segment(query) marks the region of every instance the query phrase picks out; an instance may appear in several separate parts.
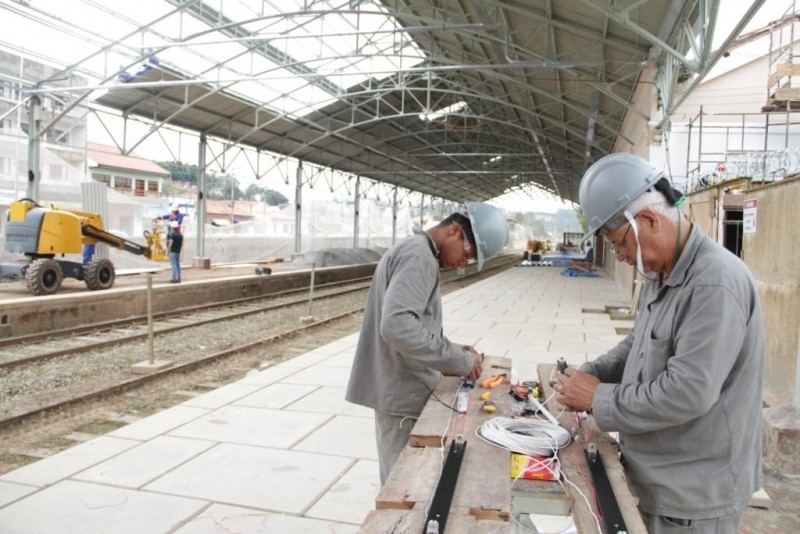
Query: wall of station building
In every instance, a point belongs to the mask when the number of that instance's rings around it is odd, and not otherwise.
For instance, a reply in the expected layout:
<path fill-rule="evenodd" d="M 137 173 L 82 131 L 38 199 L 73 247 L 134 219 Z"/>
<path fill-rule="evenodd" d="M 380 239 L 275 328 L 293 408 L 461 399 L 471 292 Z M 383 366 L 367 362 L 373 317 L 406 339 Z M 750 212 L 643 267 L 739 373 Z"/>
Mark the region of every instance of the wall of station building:
<path fill-rule="evenodd" d="M 742 258 L 752 272 L 757 284 L 762 302 L 766 348 L 764 402 L 770 406 L 793 404 L 800 407 L 800 268 L 800 246 L 793 244 L 800 206 L 800 177 L 782 179 L 757 187 L 748 184 L 724 182 L 687 194 L 684 210 L 688 217 L 715 241 L 730 248 L 738 247 Z M 658 116 L 652 83 L 641 83 L 633 101 L 634 108 L 651 119 L 650 123 L 635 113 L 628 113 L 614 152 L 633 152 L 649 160 L 664 158 L 663 149 L 653 135 L 653 124 Z M 633 267 L 615 260 L 607 243 L 597 243 L 605 252 L 604 270 L 632 297 L 634 293 L 636 273 Z M 745 200 L 756 200 L 756 227 L 753 233 L 741 233 L 733 239 L 730 234 L 737 226 L 741 228 Z M 642 80 L 652 80 L 646 72 Z M 626 136 L 631 142 L 623 141 Z"/>
<path fill-rule="evenodd" d="M 798 403 L 800 375 L 800 279 L 800 248 L 794 242 L 793 232 L 800 209 L 800 177 L 775 182 L 755 188 L 734 193 L 728 184 L 721 184 L 690 195 L 687 204 L 690 219 L 701 227 L 705 233 L 720 243 L 731 242 L 728 235 L 736 226 L 730 224 L 731 215 L 744 209 L 746 201 L 755 200 L 755 232 L 741 234 L 741 256 L 755 277 L 762 300 L 766 347 L 765 378 L 765 402 L 771 406 Z"/>

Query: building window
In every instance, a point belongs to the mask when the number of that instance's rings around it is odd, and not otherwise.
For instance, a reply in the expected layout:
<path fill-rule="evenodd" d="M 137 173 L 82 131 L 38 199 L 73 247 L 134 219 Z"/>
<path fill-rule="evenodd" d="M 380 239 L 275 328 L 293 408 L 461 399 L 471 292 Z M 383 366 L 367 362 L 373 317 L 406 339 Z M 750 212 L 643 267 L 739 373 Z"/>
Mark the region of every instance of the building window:
<path fill-rule="evenodd" d="M 111 177 L 110 175 L 100 174 L 92 174 L 92 178 L 96 181 L 103 183 L 110 186 L 111 182 Z"/>
<path fill-rule="evenodd" d="M 130 178 L 118 177 L 114 177 L 114 188 L 118 190 L 128 190 L 128 191 L 132 190 L 132 181 Z"/>
<path fill-rule="evenodd" d="M 147 188 L 148 192 L 153 193 L 159 193 L 159 186 L 160 182 L 156 180 L 149 180 L 148 183 Z"/>

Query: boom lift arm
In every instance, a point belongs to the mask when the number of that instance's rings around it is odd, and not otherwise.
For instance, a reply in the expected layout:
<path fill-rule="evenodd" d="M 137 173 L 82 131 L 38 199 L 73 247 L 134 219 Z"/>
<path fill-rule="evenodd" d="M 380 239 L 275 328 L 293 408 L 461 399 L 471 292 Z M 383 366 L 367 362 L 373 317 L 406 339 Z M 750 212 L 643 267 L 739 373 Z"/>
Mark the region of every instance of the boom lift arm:
<path fill-rule="evenodd" d="M 0 277 L 11 278 L 25 278 L 29 290 L 35 295 L 53 294 L 58 290 L 64 277 L 73 278 L 84 281 L 90 290 L 107 289 L 113 286 L 115 275 L 113 263 L 106 258 L 96 258 L 85 264 L 55 258 L 60 255 L 81 253 L 84 245 L 91 245 L 100 242 L 128 252 L 156 260 L 166 260 L 166 255 L 157 232 L 145 233 L 147 246 L 115 235 L 105 230 L 100 214 L 59 209 L 55 207 L 46 208 L 29 199 L 21 199 L 11 203 L 6 224 L 6 247 L 9 252 L 24 254 L 28 259 L 27 263 L 0 264 Z"/>

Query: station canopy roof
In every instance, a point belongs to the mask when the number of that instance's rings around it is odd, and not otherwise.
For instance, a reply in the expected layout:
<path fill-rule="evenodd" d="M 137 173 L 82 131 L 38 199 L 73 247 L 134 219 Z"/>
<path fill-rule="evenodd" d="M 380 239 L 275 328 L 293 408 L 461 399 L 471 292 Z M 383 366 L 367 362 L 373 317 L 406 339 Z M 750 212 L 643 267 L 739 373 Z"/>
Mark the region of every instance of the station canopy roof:
<path fill-rule="evenodd" d="M 100 51 L 73 66 L 80 70 L 102 56 L 106 71 L 91 97 L 97 104 L 151 120 L 156 125 L 172 124 L 232 143 L 269 151 L 453 201 L 488 200 L 513 190 L 543 190 L 568 201 L 577 201 L 579 183 L 584 170 L 599 157 L 639 140 L 626 138 L 621 126 L 627 114 L 638 114 L 646 125 L 648 117 L 632 105 L 638 84 L 654 80 L 647 72 L 682 72 L 700 79 L 717 58 L 705 43 L 720 0 L 206 0 L 142 0 L 135 2 L 104 2 L 97 0 L 30 1 L 47 6 L 48 12 L 95 37 Z M 658 88 L 668 111 L 677 74 Z M 116 73 L 107 65 L 124 65 Z M 79 19 L 74 5 L 82 5 Z"/>

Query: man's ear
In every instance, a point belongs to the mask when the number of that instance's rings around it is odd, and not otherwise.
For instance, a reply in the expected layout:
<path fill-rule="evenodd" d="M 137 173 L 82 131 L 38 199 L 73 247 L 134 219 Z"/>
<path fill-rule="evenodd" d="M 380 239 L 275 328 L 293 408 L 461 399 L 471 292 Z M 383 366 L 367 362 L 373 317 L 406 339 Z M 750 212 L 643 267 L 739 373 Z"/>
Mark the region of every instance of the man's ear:
<path fill-rule="evenodd" d="M 454 222 L 449 226 L 448 231 L 448 235 L 453 235 L 460 234 L 463 230 L 463 229 L 462 225 L 456 222 Z"/>
<path fill-rule="evenodd" d="M 658 216 L 657 213 L 645 207 L 638 215 L 642 226 L 648 226 L 653 233 L 658 233 L 661 229 L 661 220 Z"/>

